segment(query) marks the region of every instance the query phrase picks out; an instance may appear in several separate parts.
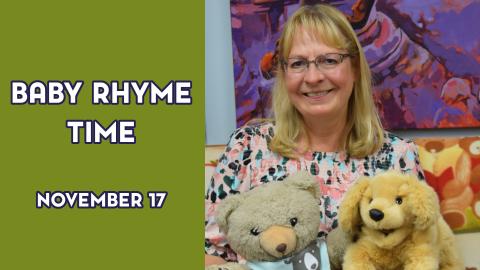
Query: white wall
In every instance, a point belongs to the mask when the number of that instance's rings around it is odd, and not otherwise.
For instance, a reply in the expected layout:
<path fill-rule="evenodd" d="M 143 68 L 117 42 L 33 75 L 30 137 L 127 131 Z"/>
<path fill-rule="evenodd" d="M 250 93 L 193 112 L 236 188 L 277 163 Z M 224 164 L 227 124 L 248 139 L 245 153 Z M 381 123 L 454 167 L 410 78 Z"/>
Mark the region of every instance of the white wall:
<path fill-rule="evenodd" d="M 229 1 L 225 0 L 205 0 L 205 72 L 206 76 L 205 80 L 206 84 L 206 145 L 219 144 L 226 144 L 229 136 L 235 128 L 235 111 L 233 69 L 232 44 Z"/>
<path fill-rule="evenodd" d="M 464 258 L 464 262 L 465 266 L 472 267 L 477 267 L 477 269 L 480 269 L 480 233 L 467 233 L 463 234 L 459 234 L 455 235 L 457 242 L 458 247 L 463 258 Z"/>

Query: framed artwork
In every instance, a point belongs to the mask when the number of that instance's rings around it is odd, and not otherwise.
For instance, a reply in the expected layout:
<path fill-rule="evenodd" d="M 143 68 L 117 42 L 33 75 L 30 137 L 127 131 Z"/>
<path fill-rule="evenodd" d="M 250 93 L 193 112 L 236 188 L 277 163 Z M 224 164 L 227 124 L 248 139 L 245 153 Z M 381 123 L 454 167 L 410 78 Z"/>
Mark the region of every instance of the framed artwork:
<path fill-rule="evenodd" d="M 442 215 L 452 229 L 456 232 L 480 231 L 480 137 L 468 137 L 464 138 L 423 138 L 415 140 L 419 148 L 420 163 L 425 173 L 427 183 L 433 187 L 437 193 L 440 201 L 440 206 Z"/>
<path fill-rule="evenodd" d="M 439 0 L 302 0 L 231 0 L 231 14 L 237 126 L 241 126 L 253 118 L 265 118 L 270 116 L 271 96 L 274 74 L 274 64 L 277 59 L 275 47 L 284 23 L 291 14 L 301 6 L 318 3 L 329 3 L 344 12 L 355 30 L 362 45 L 372 71 L 374 88 L 373 96 L 384 126 L 388 129 L 409 129 L 471 127 L 480 127 L 480 28 L 474 27 L 477 23 L 480 12 L 480 1 L 453 0 L 449 1 Z"/>

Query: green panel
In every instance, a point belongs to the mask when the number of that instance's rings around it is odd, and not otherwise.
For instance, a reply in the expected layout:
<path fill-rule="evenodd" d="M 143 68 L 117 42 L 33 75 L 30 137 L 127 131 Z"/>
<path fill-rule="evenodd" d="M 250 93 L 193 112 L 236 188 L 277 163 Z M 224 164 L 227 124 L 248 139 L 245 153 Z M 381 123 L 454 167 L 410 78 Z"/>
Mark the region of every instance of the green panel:
<path fill-rule="evenodd" d="M 0 269 L 199 269 L 203 266 L 204 116 L 204 1 L 76 1 L 5 1 L 0 4 L 0 119 L 2 126 L 0 133 L 0 202 L 2 215 L 0 219 Z M 162 88 L 170 81 L 192 80 L 192 105 L 167 105 L 162 101 L 158 104 L 92 105 L 92 80 L 113 81 L 134 80 L 138 81 L 153 80 Z M 76 208 L 48 209 L 35 207 L 36 191 L 141 191 L 144 196 L 144 209 L 80 209 Z M 56 80 L 85 81 L 75 106 L 66 102 L 60 105 L 11 105 L 10 83 L 13 79 L 27 82 Z M 111 144 L 107 141 L 97 144 L 71 144 L 71 132 L 66 126 L 66 120 L 96 120 L 106 127 L 114 120 L 136 120 L 136 144 Z M 169 193 L 162 209 L 153 209 L 148 206 L 147 191 L 165 191 Z"/>

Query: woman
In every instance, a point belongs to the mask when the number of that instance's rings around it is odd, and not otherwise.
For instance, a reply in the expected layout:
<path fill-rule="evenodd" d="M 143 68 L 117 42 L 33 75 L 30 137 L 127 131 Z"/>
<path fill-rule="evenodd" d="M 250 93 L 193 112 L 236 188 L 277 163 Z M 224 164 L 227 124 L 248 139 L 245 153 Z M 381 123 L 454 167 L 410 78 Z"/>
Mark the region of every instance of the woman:
<path fill-rule="evenodd" d="M 373 175 L 381 171 L 392 169 L 414 174 L 423 179 L 423 175 L 419 165 L 415 145 L 383 130 L 372 99 L 370 71 L 361 47 L 350 24 L 341 12 L 327 5 L 303 6 L 293 14 L 285 25 L 279 42 L 276 81 L 273 91 L 273 102 L 274 121 L 250 125 L 236 130 L 230 139 L 225 152 L 220 159 L 206 197 L 206 264 L 221 262 L 219 255 L 224 261 L 238 260 L 235 253 L 229 249 L 214 220 L 215 206 L 228 195 L 249 190 L 263 183 L 284 179 L 288 175 L 301 170 L 307 170 L 318 179 L 322 191 L 319 237 L 323 237 L 333 228 L 337 227 L 337 210 L 343 194 L 361 175 Z"/>

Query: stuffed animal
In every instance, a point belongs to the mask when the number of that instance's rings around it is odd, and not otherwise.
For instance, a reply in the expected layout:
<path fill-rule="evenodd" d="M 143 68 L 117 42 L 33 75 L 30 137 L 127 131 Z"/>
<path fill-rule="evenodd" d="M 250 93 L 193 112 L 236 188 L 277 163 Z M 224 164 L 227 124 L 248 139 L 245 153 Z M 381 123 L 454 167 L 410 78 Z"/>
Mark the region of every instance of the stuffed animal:
<path fill-rule="evenodd" d="M 339 208 L 339 222 L 343 231 L 351 235 L 355 235 L 356 241 L 346 247 L 343 265 L 343 270 L 386 269 L 426 270 L 431 269 L 462 269 L 463 267 L 455 246 L 455 240 L 452 232 L 440 214 L 438 198 L 434 190 L 425 183 L 411 176 L 391 171 L 370 178 L 362 178 L 348 190 Z"/>
<path fill-rule="evenodd" d="M 349 234 L 344 231 L 338 226 L 328 233 L 326 240 L 328 249 L 329 259 L 331 270 L 342 270 L 343 258 L 345 254 L 346 247 L 353 243 L 355 240 L 355 235 Z"/>
<path fill-rule="evenodd" d="M 229 196 L 219 204 L 216 218 L 221 231 L 225 233 L 227 241 L 233 250 L 247 260 L 246 264 L 229 263 L 224 265 L 217 265 L 208 267 L 209 270 L 258 269 L 330 269 L 325 241 L 317 239 L 320 220 L 319 205 L 319 198 L 320 194 L 318 184 L 314 178 L 306 172 L 301 172 L 289 177 L 284 180 L 265 184 L 243 193 Z"/>

